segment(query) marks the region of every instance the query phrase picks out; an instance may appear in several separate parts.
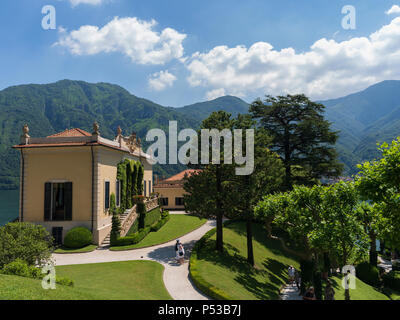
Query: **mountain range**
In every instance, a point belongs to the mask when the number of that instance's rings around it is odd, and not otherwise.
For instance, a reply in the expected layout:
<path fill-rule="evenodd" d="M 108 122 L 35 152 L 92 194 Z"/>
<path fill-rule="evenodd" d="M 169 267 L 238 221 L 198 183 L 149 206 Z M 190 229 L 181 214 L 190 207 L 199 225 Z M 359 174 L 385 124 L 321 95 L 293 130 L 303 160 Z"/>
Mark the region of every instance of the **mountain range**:
<path fill-rule="evenodd" d="M 101 135 L 107 138 L 113 138 L 117 127 L 121 126 L 125 135 L 134 131 L 143 139 L 150 128 L 168 129 L 169 120 L 178 120 L 178 129 L 187 128 L 198 128 L 202 120 L 214 111 L 224 110 L 235 116 L 240 113 L 247 113 L 249 105 L 241 99 L 233 96 L 227 96 L 178 108 L 165 107 L 145 99 L 136 97 L 120 86 L 106 83 L 93 84 L 82 81 L 63 80 L 55 83 L 39 85 L 35 84 L 13 86 L 0 91 L 0 189 L 11 189 L 17 187 L 19 179 L 19 154 L 9 147 L 18 142 L 22 127 L 25 123 L 29 123 L 30 135 L 35 137 L 46 136 L 70 128 L 77 127 L 91 132 L 92 123 L 96 121 L 100 124 Z M 400 134 L 400 81 L 384 81 L 357 93 L 336 99 L 321 101 L 326 107 L 326 118 L 332 122 L 332 128 L 340 132 L 340 137 L 337 146 L 340 160 L 345 164 L 346 174 L 350 175 L 356 173 L 356 164 L 379 156 L 376 147 L 377 142 L 390 141 Z M 154 170 L 157 175 L 167 176 L 182 170 L 183 165 L 157 165 Z"/>

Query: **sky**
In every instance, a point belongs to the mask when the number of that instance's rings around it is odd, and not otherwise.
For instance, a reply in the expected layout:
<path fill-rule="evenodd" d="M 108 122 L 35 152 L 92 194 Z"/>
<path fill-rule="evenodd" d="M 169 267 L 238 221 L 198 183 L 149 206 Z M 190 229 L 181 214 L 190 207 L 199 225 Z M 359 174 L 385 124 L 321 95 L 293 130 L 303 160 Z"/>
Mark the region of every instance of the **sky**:
<path fill-rule="evenodd" d="M 237 95 L 248 102 L 265 95 L 291 94 L 304 93 L 313 99 L 322 100 L 339 97 L 362 90 L 382 80 L 400 80 L 400 1 L 372 0 L 284 0 L 280 1 L 264 0 L 184 0 L 1 0 L 0 8 L 0 90 L 10 86 L 31 83 L 49 83 L 64 79 L 81 80 L 93 83 L 106 82 L 120 85 L 136 96 L 143 97 L 165 106 L 178 107 L 227 95 Z"/>

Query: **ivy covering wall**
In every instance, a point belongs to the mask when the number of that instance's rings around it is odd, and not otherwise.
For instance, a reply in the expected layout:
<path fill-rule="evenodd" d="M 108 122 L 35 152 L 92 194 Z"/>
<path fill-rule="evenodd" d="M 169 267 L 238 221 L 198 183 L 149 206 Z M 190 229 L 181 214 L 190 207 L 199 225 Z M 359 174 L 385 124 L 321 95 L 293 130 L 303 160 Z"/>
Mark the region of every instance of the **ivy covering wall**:
<path fill-rule="evenodd" d="M 124 212 L 128 208 L 130 208 L 134 205 L 132 200 L 134 195 L 142 194 L 143 190 L 143 181 L 144 169 L 141 163 L 142 162 L 126 159 L 119 163 L 117 167 L 117 179 L 121 181 L 121 190 L 120 213 Z"/>

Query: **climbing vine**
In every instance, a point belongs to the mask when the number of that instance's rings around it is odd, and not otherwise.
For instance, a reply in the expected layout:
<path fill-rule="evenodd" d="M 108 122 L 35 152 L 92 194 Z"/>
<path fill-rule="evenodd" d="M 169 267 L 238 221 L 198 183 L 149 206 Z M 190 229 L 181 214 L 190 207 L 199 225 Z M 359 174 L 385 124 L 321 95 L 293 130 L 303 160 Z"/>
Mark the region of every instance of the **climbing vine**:
<path fill-rule="evenodd" d="M 125 159 L 118 164 L 117 169 L 117 179 L 120 180 L 121 186 L 121 190 L 120 213 L 125 212 L 125 209 L 133 207 L 133 201 L 132 203 L 133 196 L 142 194 L 143 190 L 143 181 L 144 169 L 142 164 L 138 161 L 131 160 Z"/>

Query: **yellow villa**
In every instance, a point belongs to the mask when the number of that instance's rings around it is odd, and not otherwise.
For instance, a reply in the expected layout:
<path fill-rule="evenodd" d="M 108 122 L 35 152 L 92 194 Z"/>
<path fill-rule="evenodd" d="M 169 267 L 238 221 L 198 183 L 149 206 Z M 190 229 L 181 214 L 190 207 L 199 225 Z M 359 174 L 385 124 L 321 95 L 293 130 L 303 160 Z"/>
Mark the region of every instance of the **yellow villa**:
<path fill-rule="evenodd" d="M 149 196 L 152 192 L 153 170 L 148 161 L 151 157 L 142 151 L 140 139 L 136 139 L 135 133 L 128 137 L 123 137 L 120 127 L 114 140 L 104 139 L 100 134 L 99 127 L 95 122 L 92 134 L 77 128 L 68 130 L 43 138 L 34 138 L 29 136 L 29 129 L 27 125 L 24 126 L 20 144 L 12 147 L 20 150 L 20 200 L 19 221 L 41 224 L 52 234 L 58 244 L 62 242 L 65 235 L 72 227 L 83 226 L 92 231 L 94 244 L 101 244 L 110 234 L 112 217 L 109 213 L 110 203 L 110 194 L 115 193 L 117 208 L 121 203 L 121 181 L 117 179 L 117 170 L 118 164 L 127 159 L 136 161 L 141 163 L 144 169 L 143 180 L 143 196 Z M 136 213 L 128 209 L 121 220 L 122 226 L 121 236 L 127 232 L 136 218 Z M 154 203 L 153 207 L 158 205 Z"/>
<path fill-rule="evenodd" d="M 187 169 L 167 179 L 157 182 L 154 186 L 154 191 L 159 194 L 160 198 L 160 203 L 163 208 L 173 210 L 185 210 L 184 199 L 184 194 L 186 193 L 183 187 L 184 181 L 185 176 L 189 176 L 199 171 L 194 169 Z"/>

